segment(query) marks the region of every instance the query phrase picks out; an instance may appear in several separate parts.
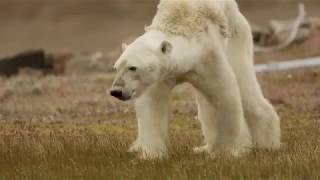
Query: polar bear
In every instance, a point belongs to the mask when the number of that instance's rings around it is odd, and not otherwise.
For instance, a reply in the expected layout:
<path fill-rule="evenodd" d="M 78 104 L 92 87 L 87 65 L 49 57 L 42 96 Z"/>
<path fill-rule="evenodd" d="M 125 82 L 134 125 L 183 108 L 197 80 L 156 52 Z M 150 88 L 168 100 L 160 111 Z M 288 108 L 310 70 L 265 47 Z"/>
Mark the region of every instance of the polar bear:
<path fill-rule="evenodd" d="M 121 100 L 135 99 L 135 106 L 138 123 L 138 138 L 129 150 L 135 152 L 139 152 L 142 158 L 161 158 L 167 156 L 168 126 L 168 116 L 170 109 L 169 98 L 171 90 L 178 84 L 188 82 L 196 89 L 198 115 L 206 145 L 194 149 L 195 152 L 206 152 L 210 154 L 224 153 L 238 156 L 248 151 L 254 146 L 271 149 L 278 149 L 280 145 L 280 126 L 278 116 L 271 104 L 265 99 L 255 76 L 253 60 L 253 43 L 250 26 L 239 10 L 235 0 L 225 0 L 221 1 L 213 0 L 160 0 L 157 13 L 150 26 L 146 28 L 146 32 L 129 45 L 124 45 L 122 54 L 114 66 L 117 72 L 116 76 L 110 91 L 111 95 Z"/>

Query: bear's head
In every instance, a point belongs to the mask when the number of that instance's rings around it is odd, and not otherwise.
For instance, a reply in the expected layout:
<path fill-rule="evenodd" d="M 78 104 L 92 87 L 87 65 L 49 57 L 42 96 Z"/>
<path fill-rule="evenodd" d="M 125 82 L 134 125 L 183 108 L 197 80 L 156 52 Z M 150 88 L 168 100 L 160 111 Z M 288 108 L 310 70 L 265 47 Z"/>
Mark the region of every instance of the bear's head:
<path fill-rule="evenodd" d="M 139 97 L 143 92 L 147 88 L 154 83 L 162 80 L 163 78 L 165 65 L 169 58 L 172 49 L 172 45 L 167 41 L 163 40 L 155 42 L 155 40 L 147 40 L 144 38 L 139 38 L 128 46 L 123 45 L 123 52 L 119 59 L 115 63 L 114 67 L 117 71 L 116 76 L 110 91 L 111 95 L 119 99 L 124 101 Z"/>

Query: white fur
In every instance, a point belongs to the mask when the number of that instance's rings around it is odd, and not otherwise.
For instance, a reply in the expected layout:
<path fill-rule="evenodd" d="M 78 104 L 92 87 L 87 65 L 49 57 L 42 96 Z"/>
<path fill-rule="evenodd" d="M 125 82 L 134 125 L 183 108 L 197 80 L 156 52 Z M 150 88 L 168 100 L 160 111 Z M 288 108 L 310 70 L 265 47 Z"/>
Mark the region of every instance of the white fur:
<path fill-rule="evenodd" d="M 254 72 L 253 59 L 253 50 L 251 30 L 246 20 L 240 12 L 234 0 L 217 1 L 213 0 L 201 0 L 197 1 L 187 0 L 171 0 L 170 4 L 168 0 L 161 0 L 160 9 L 148 31 L 125 49 L 115 66 L 119 72 L 114 84 L 122 77 L 134 76 L 124 72 L 129 63 L 141 66 L 140 77 L 137 71 L 137 80 L 134 86 L 125 85 L 121 88 L 135 92 L 138 123 L 139 129 L 138 138 L 130 150 L 141 152 L 142 158 L 160 158 L 167 154 L 166 144 L 168 137 L 169 94 L 172 88 L 181 82 L 190 82 L 197 91 L 198 113 L 206 145 L 195 149 L 195 152 L 205 152 L 213 154 L 222 153 L 227 153 L 237 156 L 249 150 L 254 145 L 264 148 L 276 149 L 280 147 L 280 131 L 279 118 L 270 103 L 264 98 Z M 187 12 L 195 14 L 199 12 L 197 8 L 206 6 L 206 13 L 202 12 L 196 17 L 203 18 L 200 22 L 204 29 L 186 27 L 185 23 L 181 23 L 173 27 L 168 27 L 167 18 L 158 18 L 164 14 L 165 9 L 161 9 L 170 5 L 175 7 L 171 9 L 188 7 Z M 171 43 L 172 49 L 169 54 L 161 54 L 161 46 L 163 40 Z M 223 32 L 224 28 L 229 29 L 231 34 L 227 38 Z M 213 21 L 214 17 L 203 16 L 203 14 L 217 15 L 217 21 Z M 168 8 L 167 14 L 174 13 Z M 183 22 L 189 22 L 185 19 L 179 19 Z M 184 16 L 177 15 L 178 18 L 184 18 Z M 125 80 L 125 84 L 131 84 Z"/>

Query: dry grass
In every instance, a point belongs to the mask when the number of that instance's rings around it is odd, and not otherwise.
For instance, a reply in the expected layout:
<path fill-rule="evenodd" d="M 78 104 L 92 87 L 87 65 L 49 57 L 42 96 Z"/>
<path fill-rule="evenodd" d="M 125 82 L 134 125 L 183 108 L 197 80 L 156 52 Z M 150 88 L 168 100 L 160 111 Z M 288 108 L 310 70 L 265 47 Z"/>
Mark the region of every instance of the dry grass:
<path fill-rule="evenodd" d="M 201 144 L 202 139 L 198 122 L 192 118 L 196 114 L 189 88 L 179 88 L 173 96 L 174 104 L 173 119 L 170 134 L 171 139 L 170 152 L 170 158 L 163 161 L 154 162 L 137 160 L 135 156 L 126 152 L 127 148 L 136 136 L 136 128 L 133 111 L 130 104 L 121 103 L 109 97 L 105 93 L 111 82 L 110 77 L 96 75 L 89 77 L 28 77 L 22 76 L 9 79 L 0 79 L 0 179 L 320 179 L 320 173 L 320 76 L 319 69 L 308 71 L 291 72 L 260 75 L 259 79 L 267 96 L 275 105 L 282 118 L 283 141 L 284 145 L 278 152 L 255 150 L 247 156 L 237 159 L 226 157 L 219 157 L 215 159 L 210 159 L 205 155 L 195 155 L 191 152 L 191 148 Z"/>

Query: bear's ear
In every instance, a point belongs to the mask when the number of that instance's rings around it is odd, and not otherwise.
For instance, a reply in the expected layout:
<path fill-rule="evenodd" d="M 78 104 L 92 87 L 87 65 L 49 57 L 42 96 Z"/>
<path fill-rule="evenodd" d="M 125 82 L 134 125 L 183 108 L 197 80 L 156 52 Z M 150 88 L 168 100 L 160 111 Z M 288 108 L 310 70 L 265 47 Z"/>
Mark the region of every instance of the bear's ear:
<path fill-rule="evenodd" d="M 126 43 L 122 43 L 122 51 L 125 51 L 128 46 Z"/>
<path fill-rule="evenodd" d="M 172 47 L 171 43 L 167 41 L 163 41 L 161 44 L 161 48 L 160 49 L 163 54 L 168 54 L 172 51 Z"/>
<path fill-rule="evenodd" d="M 144 27 L 144 31 L 147 32 L 149 28 L 146 24 Z"/>

